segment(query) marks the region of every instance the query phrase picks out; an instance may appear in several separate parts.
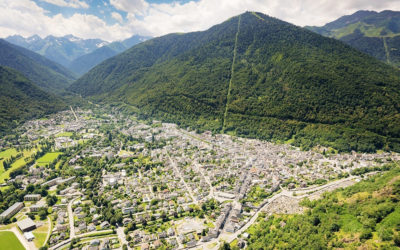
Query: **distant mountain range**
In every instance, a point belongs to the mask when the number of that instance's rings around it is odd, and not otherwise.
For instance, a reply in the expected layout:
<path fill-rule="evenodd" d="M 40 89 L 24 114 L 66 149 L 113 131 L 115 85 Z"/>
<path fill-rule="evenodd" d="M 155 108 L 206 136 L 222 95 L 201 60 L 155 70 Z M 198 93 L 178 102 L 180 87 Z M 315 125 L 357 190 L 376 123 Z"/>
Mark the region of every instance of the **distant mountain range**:
<path fill-rule="evenodd" d="M 15 70 L 7 67 L 0 66 L 0 134 L 4 133 L 25 120 L 40 117 L 66 108 L 65 102 L 60 98 L 52 94 L 46 92 L 39 88 L 24 76 Z"/>
<path fill-rule="evenodd" d="M 62 37 L 47 36 L 47 37 L 43 39 L 37 35 L 26 38 L 18 35 L 14 35 L 6 38 L 5 40 L 13 44 L 23 47 L 39 54 L 70 69 L 78 75 L 82 74 L 105 59 L 106 59 L 123 51 L 140 42 L 147 40 L 149 37 L 135 36 L 120 42 L 109 43 L 100 39 L 83 39 L 70 35 Z M 97 50 L 105 46 L 110 46 L 106 51 L 103 49 Z M 92 56 L 91 53 L 95 53 Z"/>
<path fill-rule="evenodd" d="M 49 92 L 58 93 L 62 92 L 66 88 L 76 79 L 74 74 L 67 69 L 60 65 L 42 56 L 27 49 L 12 44 L 0 38 L 0 65 L 12 68 L 18 71 L 33 82 L 39 87 Z"/>
<path fill-rule="evenodd" d="M 318 145 L 330 146 L 345 151 L 355 150 L 369 152 L 379 149 L 400 151 L 400 72 L 385 64 L 334 39 L 326 38 L 307 30 L 265 15 L 261 13 L 245 12 L 205 31 L 182 34 L 171 34 L 141 43 L 124 52 L 101 63 L 71 85 L 70 90 L 99 102 L 118 104 L 127 109 L 137 112 L 143 117 L 150 116 L 202 130 L 210 130 L 242 136 L 278 141 L 287 141 L 306 149 Z"/>
<path fill-rule="evenodd" d="M 344 16 L 321 27 L 310 26 L 306 28 L 325 36 L 338 39 L 363 52 L 375 57 L 382 61 L 397 67 L 400 67 L 400 12 L 387 10 L 387 11 L 378 12 L 372 11 L 359 11 L 351 15 Z"/>
<path fill-rule="evenodd" d="M 72 61 L 69 65 L 69 69 L 74 72 L 78 75 L 82 75 L 87 72 L 95 66 L 103 61 L 116 55 L 141 42 L 148 40 L 151 37 L 136 36 L 136 35 L 132 37 L 121 42 L 114 42 L 105 46 L 99 48 L 90 53 L 81 56 Z"/>

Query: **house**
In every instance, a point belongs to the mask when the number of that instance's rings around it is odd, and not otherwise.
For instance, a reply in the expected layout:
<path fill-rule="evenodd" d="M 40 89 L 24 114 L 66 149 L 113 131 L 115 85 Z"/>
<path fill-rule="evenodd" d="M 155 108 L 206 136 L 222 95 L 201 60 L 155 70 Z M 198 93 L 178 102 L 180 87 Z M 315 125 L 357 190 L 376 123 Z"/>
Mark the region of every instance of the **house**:
<path fill-rule="evenodd" d="M 57 224 L 55 228 L 55 230 L 59 232 L 64 231 L 66 231 L 68 229 L 68 225 Z"/>
<path fill-rule="evenodd" d="M 108 221 L 105 221 L 101 223 L 100 226 L 101 229 L 105 229 L 109 228 L 110 225 Z"/>
<path fill-rule="evenodd" d="M 21 231 L 24 232 L 30 231 L 35 229 L 36 228 L 36 224 L 31 220 L 33 219 L 27 218 L 21 221 L 18 221 L 17 224 Z"/>
<path fill-rule="evenodd" d="M 87 226 L 86 228 L 86 223 L 85 222 L 81 222 L 78 227 L 79 231 L 81 232 L 85 230 L 86 230 Z"/>
<path fill-rule="evenodd" d="M 93 239 L 90 243 L 90 246 L 99 246 L 100 244 L 100 240 L 96 239 L 94 241 Z"/>
<path fill-rule="evenodd" d="M 159 248 L 163 245 L 162 244 L 160 240 L 156 240 L 153 244 L 153 245 L 155 248 Z"/>
<path fill-rule="evenodd" d="M 35 237 L 32 232 L 26 232 L 24 233 L 24 237 L 25 237 L 28 242 L 29 240 L 29 242 L 34 240 L 35 238 Z"/>
<path fill-rule="evenodd" d="M 77 207 L 74 211 L 75 214 L 79 214 L 83 209 L 82 207 Z"/>
<path fill-rule="evenodd" d="M 167 233 L 164 231 L 160 233 L 159 236 L 160 239 L 165 238 L 167 238 Z"/>
<path fill-rule="evenodd" d="M 40 201 L 36 204 L 31 206 L 30 208 L 30 212 L 36 212 L 43 208 L 47 208 L 47 206 L 45 202 L 46 201 Z"/>
<path fill-rule="evenodd" d="M 132 219 L 128 218 L 124 218 L 123 221 L 123 225 L 125 226 L 131 222 L 132 222 Z"/>
<path fill-rule="evenodd" d="M 141 246 L 141 250 L 149 250 L 149 244 L 147 243 L 143 243 Z"/>
<path fill-rule="evenodd" d="M 168 236 L 170 236 L 170 237 L 175 235 L 174 229 L 172 227 L 168 229 L 167 232 Z"/>
<path fill-rule="evenodd" d="M 10 207 L 2 213 L 0 215 L 0 220 L 8 219 L 10 218 L 17 213 L 24 207 L 24 203 L 20 202 L 16 202 Z"/>
<path fill-rule="evenodd" d="M 96 227 L 92 224 L 88 226 L 87 229 L 88 232 L 91 232 L 96 230 Z"/>
<path fill-rule="evenodd" d="M 41 195 L 39 194 L 29 194 L 24 196 L 24 201 L 37 201 L 41 199 Z"/>
<path fill-rule="evenodd" d="M 123 214 L 129 214 L 134 212 L 135 208 L 136 207 L 125 207 L 127 208 L 123 208 L 122 211 Z"/>
<path fill-rule="evenodd" d="M 197 242 L 194 240 L 190 240 L 192 241 L 189 241 L 186 245 L 187 248 L 191 248 L 196 246 Z"/>

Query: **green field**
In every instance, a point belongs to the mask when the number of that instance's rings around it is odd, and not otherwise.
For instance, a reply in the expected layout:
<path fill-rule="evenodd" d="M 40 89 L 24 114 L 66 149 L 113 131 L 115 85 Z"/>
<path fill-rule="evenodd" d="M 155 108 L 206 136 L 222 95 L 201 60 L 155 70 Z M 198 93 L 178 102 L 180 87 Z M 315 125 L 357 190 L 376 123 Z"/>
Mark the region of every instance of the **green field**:
<path fill-rule="evenodd" d="M 36 162 L 38 166 L 45 166 L 55 161 L 59 155 L 63 155 L 62 154 L 61 152 L 54 152 L 52 153 L 47 153 L 43 156 L 36 161 L 38 162 Z"/>
<path fill-rule="evenodd" d="M 74 134 L 71 132 L 62 132 L 64 133 L 60 133 L 55 136 L 57 137 L 70 137 Z"/>
<path fill-rule="evenodd" d="M 3 161 L 10 158 L 11 156 L 15 156 L 19 153 L 15 148 L 11 148 L 4 151 L 0 152 L 0 163 L 0 183 L 3 183 L 9 176 L 10 172 L 23 166 L 26 164 L 25 159 L 26 158 L 37 152 L 37 148 L 35 148 L 31 150 L 24 150 L 23 153 L 23 157 L 15 161 L 7 171 L 5 171 L 3 165 Z"/>
<path fill-rule="evenodd" d="M 45 243 L 45 239 L 46 241 L 49 225 L 47 222 L 44 225 L 34 230 L 33 233 L 35 237 L 34 242 L 35 246 L 38 248 L 42 247 Z"/>
<path fill-rule="evenodd" d="M 0 250 L 7 250 L 11 249 L 16 250 L 23 250 L 25 249 L 13 232 L 3 231 L 1 232 L 0 233 Z"/>

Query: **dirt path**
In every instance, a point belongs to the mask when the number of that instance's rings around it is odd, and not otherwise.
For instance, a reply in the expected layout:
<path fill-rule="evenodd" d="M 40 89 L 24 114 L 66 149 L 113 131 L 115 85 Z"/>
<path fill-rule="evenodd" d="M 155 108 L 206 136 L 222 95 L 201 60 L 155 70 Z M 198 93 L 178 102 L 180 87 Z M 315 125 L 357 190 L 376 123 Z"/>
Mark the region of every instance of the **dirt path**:
<path fill-rule="evenodd" d="M 222 129 L 224 130 L 225 129 L 227 113 L 228 113 L 228 108 L 230 100 L 232 84 L 234 73 L 234 67 L 236 59 L 237 53 L 238 35 L 239 37 L 241 19 L 241 15 L 240 15 L 238 20 L 237 31 L 235 38 L 235 43 L 234 47 L 232 64 L 231 69 L 231 74 L 229 83 L 228 88 L 226 100 L 225 110 L 223 120 L 223 125 Z"/>

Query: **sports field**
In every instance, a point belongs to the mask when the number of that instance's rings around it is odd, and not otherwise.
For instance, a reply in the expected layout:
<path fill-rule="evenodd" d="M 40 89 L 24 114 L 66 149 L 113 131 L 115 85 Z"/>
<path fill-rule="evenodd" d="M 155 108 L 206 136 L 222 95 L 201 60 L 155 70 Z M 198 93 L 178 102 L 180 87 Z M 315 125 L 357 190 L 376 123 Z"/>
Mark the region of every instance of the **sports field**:
<path fill-rule="evenodd" d="M 0 234 L 0 250 L 11 250 L 9 249 L 16 250 L 23 250 L 25 249 L 13 232 L 5 231 L 1 231 Z"/>

